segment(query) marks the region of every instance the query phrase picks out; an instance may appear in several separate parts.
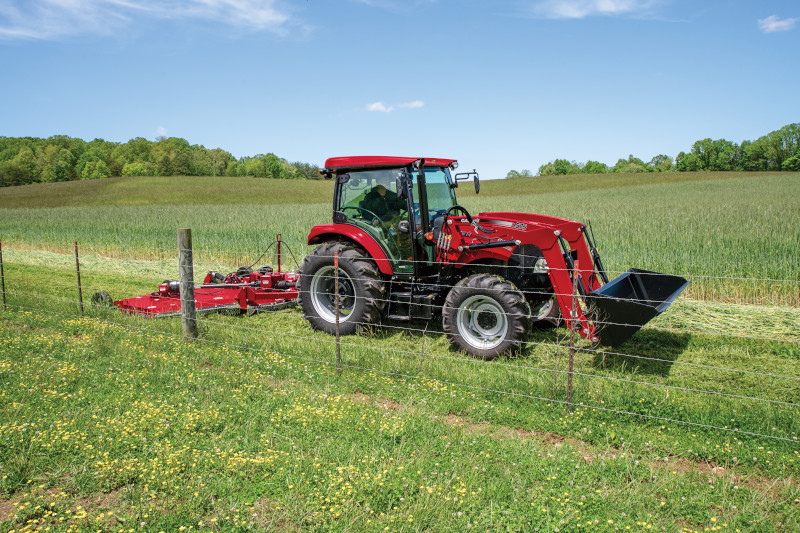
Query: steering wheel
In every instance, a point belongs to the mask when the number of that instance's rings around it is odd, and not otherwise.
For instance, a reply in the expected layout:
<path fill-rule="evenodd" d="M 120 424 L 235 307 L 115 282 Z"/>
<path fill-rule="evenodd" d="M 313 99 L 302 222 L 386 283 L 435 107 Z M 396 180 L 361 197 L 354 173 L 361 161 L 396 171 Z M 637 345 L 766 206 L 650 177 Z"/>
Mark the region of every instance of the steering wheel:
<path fill-rule="evenodd" d="M 349 209 L 356 210 L 362 218 L 365 218 L 365 214 L 372 215 L 374 218 L 375 214 L 370 211 L 361 207 L 353 206 L 343 206 L 342 208 L 341 206 L 341 211 L 345 211 Z"/>
<path fill-rule="evenodd" d="M 467 219 L 469 223 L 477 229 L 486 234 L 490 234 L 495 232 L 495 230 L 484 228 L 474 221 L 472 217 L 464 207 L 458 204 L 454 204 L 444 212 L 444 216 L 443 227 L 447 223 L 447 219 L 451 212 L 455 210 L 461 211 Z"/>

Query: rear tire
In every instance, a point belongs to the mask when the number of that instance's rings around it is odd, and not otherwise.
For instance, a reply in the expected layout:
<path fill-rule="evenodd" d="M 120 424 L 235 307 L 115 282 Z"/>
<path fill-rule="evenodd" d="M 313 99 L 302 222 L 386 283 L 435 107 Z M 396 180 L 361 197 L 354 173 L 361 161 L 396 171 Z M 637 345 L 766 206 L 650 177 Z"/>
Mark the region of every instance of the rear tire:
<path fill-rule="evenodd" d="M 339 330 L 341 335 L 352 335 L 367 326 L 380 322 L 385 304 L 385 287 L 374 261 L 353 246 L 338 242 L 330 242 L 321 245 L 307 255 L 300 269 L 299 288 L 299 299 L 304 317 L 311 324 L 312 328 L 334 334 L 336 330 L 334 253 L 338 253 L 339 261 L 339 292 L 340 296 L 339 317 Z"/>
<path fill-rule="evenodd" d="M 522 293 L 510 282 L 496 275 L 484 274 L 476 274 L 463 279 L 448 292 L 443 311 L 443 327 L 449 342 L 458 348 L 480 359 L 492 360 L 503 354 L 514 354 L 523 346 L 529 329 L 531 318 L 531 310 Z"/>

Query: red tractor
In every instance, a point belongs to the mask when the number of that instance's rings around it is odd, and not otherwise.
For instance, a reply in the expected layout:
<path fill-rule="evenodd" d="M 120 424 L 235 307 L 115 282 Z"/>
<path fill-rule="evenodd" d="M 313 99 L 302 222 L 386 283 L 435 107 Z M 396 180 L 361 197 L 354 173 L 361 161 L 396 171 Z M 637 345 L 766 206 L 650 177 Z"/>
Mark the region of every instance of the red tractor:
<path fill-rule="evenodd" d="M 656 315 L 662 312 L 689 283 L 682 277 L 632 269 L 610 282 L 585 224 L 550 216 L 507 212 L 483 212 L 473 216 L 457 203 L 455 192 L 459 181 L 473 179 L 476 193 L 480 190 L 477 172 L 453 173 L 457 166 L 456 160 L 402 157 L 360 156 L 327 159 L 322 174 L 335 180 L 332 223 L 313 227 L 307 243 L 317 246 L 305 259 L 300 270 L 299 291 L 303 314 L 314 328 L 334 334 L 336 326 L 336 282 L 338 277 L 340 334 L 351 334 L 383 320 L 430 320 L 441 315 L 449 342 L 478 358 L 490 359 L 519 350 L 534 322 L 560 319 L 592 342 L 616 347 Z M 579 298 L 573 298 L 573 283 L 577 284 Z M 335 265 L 334 254 L 338 255 L 338 274 Z"/>

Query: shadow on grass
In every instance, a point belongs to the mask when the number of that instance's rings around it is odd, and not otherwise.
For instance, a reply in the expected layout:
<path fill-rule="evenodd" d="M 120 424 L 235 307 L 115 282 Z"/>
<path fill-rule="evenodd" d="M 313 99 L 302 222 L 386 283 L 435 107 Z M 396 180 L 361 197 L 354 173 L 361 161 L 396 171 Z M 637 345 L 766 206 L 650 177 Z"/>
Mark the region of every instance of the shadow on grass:
<path fill-rule="evenodd" d="M 592 349 L 584 339 L 577 337 L 577 343 L 591 359 L 590 365 L 596 369 L 631 374 L 644 374 L 662 376 L 669 375 L 671 368 L 688 346 L 691 335 L 654 330 L 640 330 L 630 339 L 618 347 L 614 348 L 600 346 Z M 407 355 L 412 353 L 454 356 L 458 354 L 467 356 L 448 343 L 439 321 L 402 321 L 386 320 L 383 324 L 361 331 L 362 336 L 377 342 L 390 344 L 385 349 L 402 351 Z M 566 328 L 533 328 L 527 338 L 527 347 L 517 354 L 500 358 L 500 360 L 530 359 L 544 356 L 548 350 L 568 350 L 568 334 Z"/>
<path fill-rule="evenodd" d="M 593 368 L 612 370 L 623 372 L 665 376 L 669 374 L 674 363 L 687 348 L 691 335 L 687 334 L 653 330 L 640 330 L 632 338 L 615 348 L 602 348 L 593 355 L 592 364 Z"/>

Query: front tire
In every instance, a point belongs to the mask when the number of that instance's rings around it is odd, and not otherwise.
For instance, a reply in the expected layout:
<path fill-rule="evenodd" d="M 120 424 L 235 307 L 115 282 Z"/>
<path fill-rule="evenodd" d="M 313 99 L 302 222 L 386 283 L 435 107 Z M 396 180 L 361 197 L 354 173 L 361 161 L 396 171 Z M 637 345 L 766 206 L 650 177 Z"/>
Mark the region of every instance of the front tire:
<path fill-rule="evenodd" d="M 510 282 L 496 275 L 484 274 L 475 274 L 462 280 L 454 286 L 448 294 L 443 310 L 443 327 L 450 343 L 476 357 L 486 360 L 492 360 L 503 354 L 512 354 L 517 352 L 523 344 L 529 329 L 531 318 L 531 310 L 522 293 Z"/>
<path fill-rule="evenodd" d="M 351 335 L 366 326 L 379 323 L 385 306 L 385 287 L 374 261 L 353 246 L 337 242 L 329 242 L 321 245 L 307 255 L 300 269 L 299 288 L 299 298 L 304 317 L 311 324 L 312 328 L 334 334 L 336 329 L 334 253 L 338 253 L 339 263 L 339 329 L 341 335 Z"/>

